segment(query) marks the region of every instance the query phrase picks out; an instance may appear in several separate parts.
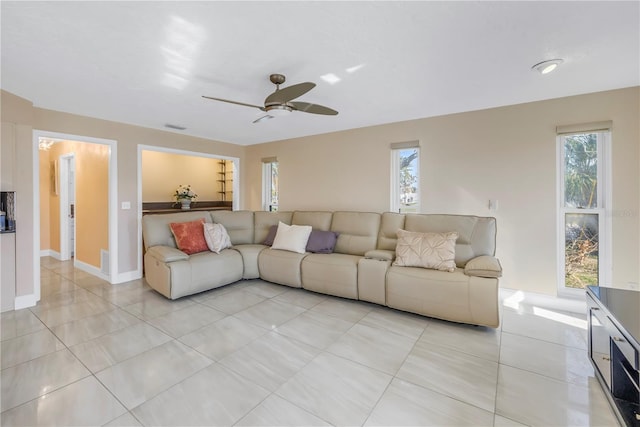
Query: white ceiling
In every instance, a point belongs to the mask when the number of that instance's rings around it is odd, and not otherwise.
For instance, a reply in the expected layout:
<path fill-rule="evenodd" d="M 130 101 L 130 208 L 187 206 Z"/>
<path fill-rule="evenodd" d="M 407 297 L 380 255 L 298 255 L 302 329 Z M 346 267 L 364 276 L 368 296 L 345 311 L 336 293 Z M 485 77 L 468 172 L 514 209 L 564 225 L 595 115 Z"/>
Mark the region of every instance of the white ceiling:
<path fill-rule="evenodd" d="M 185 126 L 184 134 L 245 145 L 399 121 L 640 85 L 640 2 L 484 2 L 19 2 L 1 1 L 1 87 L 32 102 L 39 107 L 165 130 L 165 123 Z M 286 85 L 312 80 L 318 86 L 296 100 L 322 104 L 340 111 L 338 116 L 323 116 L 298 112 L 252 125 L 252 121 L 264 114 L 260 110 L 202 99 L 204 94 L 259 105 L 275 88 L 267 77 L 273 72 L 287 75 Z M 551 58 L 564 58 L 564 65 L 545 77 L 530 69 L 533 64 Z M 321 78 L 332 73 L 341 80 L 331 84 Z"/>

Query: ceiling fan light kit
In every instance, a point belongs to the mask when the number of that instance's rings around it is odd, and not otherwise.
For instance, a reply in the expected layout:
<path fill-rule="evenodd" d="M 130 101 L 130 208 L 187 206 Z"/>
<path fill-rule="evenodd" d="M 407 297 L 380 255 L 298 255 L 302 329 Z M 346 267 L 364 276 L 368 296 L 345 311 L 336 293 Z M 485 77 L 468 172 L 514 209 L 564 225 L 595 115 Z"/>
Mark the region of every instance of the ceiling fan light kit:
<path fill-rule="evenodd" d="M 289 115 L 291 112 L 296 111 L 322 115 L 338 115 L 337 111 L 322 105 L 303 102 L 294 102 L 293 100 L 305 94 L 315 87 L 315 83 L 310 82 L 306 82 L 293 85 L 281 89 L 280 86 L 286 79 L 284 75 L 280 74 L 271 74 L 269 78 L 272 83 L 276 85 L 276 90 L 265 98 L 263 107 L 262 106 L 202 95 L 203 98 L 255 108 L 268 113 L 268 114 L 253 121 L 253 123 L 258 123 L 265 119 L 270 119 L 279 116 Z"/>
<path fill-rule="evenodd" d="M 271 114 L 269 115 L 276 116 L 285 116 L 290 114 L 293 110 L 291 106 L 284 104 L 277 104 L 273 105 L 265 106 L 265 110 Z"/>

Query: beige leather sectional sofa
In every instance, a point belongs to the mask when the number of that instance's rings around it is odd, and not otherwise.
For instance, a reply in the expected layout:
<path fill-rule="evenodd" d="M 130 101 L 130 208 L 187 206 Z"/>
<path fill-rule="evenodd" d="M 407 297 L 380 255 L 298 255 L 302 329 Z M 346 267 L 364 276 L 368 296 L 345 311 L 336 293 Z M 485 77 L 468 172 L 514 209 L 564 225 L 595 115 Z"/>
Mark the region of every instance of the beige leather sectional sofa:
<path fill-rule="evenodd" d="M 304 211 L 282 212 L 223 211 L 193 212 L 147 215 L 142 220 L 145 251 L 144 259 L 145 277 L 151 287 L 168 298 L 174 299 L 208 290 L 244 279 L 260 278 L 274 283 L 340 297 L 361 300 L 427 316 L 458 322 L 495 327 L 499 325 L 498 302 L 498 278 L 501 274 L 501 267 L 495 256 L 496 218 L 457 215 L 350 212 L 320 212 Z M 421 232 L 457 232 L 459 236 L 455 246 L 455 272 L 448 272 L 415 267 L 393 266 L 398 229 Z M 314 229 L 338 232 L 339 236 L 333 253 L 298 253 L 270 248 L 262 244 L 271 226 L 280 222 L 291 225 L 311 225 Z M 196 220 L 202 218 L 206 222 L 222 223 L 229 234 L 233 247 L 217 254 L 209 251 L 188 255 L 178 249 L 168 224 Z"/>

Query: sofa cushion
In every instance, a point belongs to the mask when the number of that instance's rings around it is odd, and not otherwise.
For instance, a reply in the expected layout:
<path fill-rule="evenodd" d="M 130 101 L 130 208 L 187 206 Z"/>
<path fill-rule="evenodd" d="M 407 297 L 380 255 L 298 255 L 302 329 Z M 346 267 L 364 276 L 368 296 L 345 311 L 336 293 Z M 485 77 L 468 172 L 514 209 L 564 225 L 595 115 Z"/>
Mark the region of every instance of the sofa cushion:
<path fill-rule="evenodd" d="M 384 212 L 381 216 L 381 222 L 378 236 L 377 249 L 395 251 L 397 243 L 397 229 L 405 229 L 405 214 L 390 212 Z M 414 231 L 426 231 L 424 230 L 411 230 Z"/>
<path fill-rule="evenodd" d="M 333 252 L 338 238 L 339 233 L 331 231 L 313 230 L 312 231 L 307 242 L 306 249 L 307 252 L 317 253 L 328 254 Z"/>
<path fill-rule="evenodd" d="M 264 240 L 263 239 L 262 244 L 268 246 L 272 246 L 277 232 L 278 226 L 276 225 L 272 225 L 269 229 L 268 233 Z"/>
<path fill-rule="evenodd" d="M 233 245 L 244 244 L 253 244 L 254 226 L 254 213 L 251 211 L 229 211 L 219 210 L 217 211 L 211 211 L 210 213 L 214 223 L 220 223 L 224 225 L 229 235 Z"/>
<path fill-rule="evenodd" d="M 358 261 L 363 258 L 361 256 L 333 253 L 331 254 L 309 254 L 302 261 L 301 266 L 302 284 L 303 288 L 316 292 L 353 299 L 358 299 L 358 285 L 357 281 L 358 273 Z"/>
<path fill-rule="evenodd" d="M 387 271 L 386 280 L 386 305 L 392 308 L 447 320 L 495 327 L 499 326 L 498 279 L 473 277 L 465 275 L 462 269 L 458 269 L 453 273 L 421 268 L 391 266 Z"/>
<path fill-rule="evenodd" d="M 261 279 L 271 282 L 298 288 L 302 287 L 301 274 L 301 270 L 300 266 L 303 259 L 310 254 L 305 252 L 304 254 L 281 250 L 274 250 L 266 249 L 259 252 L 258 257 L 258 268 Z"/>
<path fill-rule="evenodd" d="M 296 225 L 310 225 L 314 229 L 323 230 L 327 231 L 331 229 L 331 224 L 332 220 L 333 212 L 323 211 L 294 211 L 292 217 L 291 224 Z"/>
<path fill-rule="evenodd" d="M 219 254 L 221 250 L 231 247 L 231 243 L 230 238 L 225 228 L 222 224 L 214 223 L 203 223 L 204 229 L 204 234 L 205 240 L 210 251 L 214 252 Z"/>
<path fill-rule="evenodd" d="M 380 222 L 380 214 L 367 212 L 349 212 L 339 211 L 334 213 L 331 226 L 331 230 L 339 233 L 338 241 L 334 252 L 346 254 L 363 256 L 367 251 L 376 249 L 376 244 Z"/>
<path fill-rule="evenodd" d="M 448 232 L 454 230 L 460 235 L 456 241 L 455 256 L 456 267 L 463 268 L 469 260 L 478 256 L 485 255 L 495 255 L 496 230 L 496 219 L 491 217 L 481 217 L 466 215 L 422 214 L 406 214 L 404 229 L 408 231 L 429 232 Z"/>
<path fill-rule="evenodd" d="M 395 258 L 395 248 L 393 251 L 389 250 L 376 249 L 376 250 L 367 251 L 364 256 L 369 259 L 372 259 L 384 261 L 393 261 Z"/>
<path fill-rule="evenodd" d="M 203 227 L 204 219 L 200 219 L 194 221 L 178 223 L 170 223 L 169 226 L 174 236 L 177 245 L 180 250 L 189 255 L 209 250 L 205 239 Z"/>
<path fill-rule="evenodd" d="M 146 251 L 146 254 L 150 254 L 154 258 L 159 261 L 166 263 L 182 260 L 189 260 L 189 255 L 175 248 L 170 247 L 166 246 L 153 246 Z"/>
<path fill-rule="evenodd" d="M 273 212 L 267 211 L 256 211 L 254 214 L 254 244 L 263 244 L 272 226 L 277 226 L 280 221 L 286 224 L 291 224 L 291 221 L 293 213 L 289 211 L 277 211 Z M 275 237 L 274 233 L 273 237 Z"/>
<path fill-rule="evenodd" d="M 267 247 L 260 244 L 244 244 L 233 246 L 233 249 L 237 251 L 241 254 L 243 262 L 243 272 L 242 279 L 256 279 L 260 277 L 258 265 L 258 255 Z"/>
<path fill-rule="evenodd" d="M 398 240 L 396 250 L 396 259 L 393 264 L 395 266 L 416 267 L 420 267 L 452 272 L 455 270 L 455 243 L 458 236 L 458 232 L 436 233 L 429 233 L 411 232 L 403 230 L 398 230 Z"/>
<path fill-rule="evenodd" d="M 465 274 L 472 276 L 490 278 L 497 278 L 502 276 L 502 268 L 498 259 L 492 256 L 485 255 L 474 258 L 467 263 L 464 269 Z"/>
<path fill-rule="evenodd" d="M 173 265 L 179 266 L 183 261 L 168 264 L 172 270 L 172 275 L 176 284 L 180 281 L 185 281 L 185 287 L 183 295 L 178 294 L 179 290 L 174 290 L 172 285 L 172 295 L 179 296 L 188 295 L 214 288 L 238 281 L 242 278 L 243 270 L 243 262 L 242 257 L 239 252 L 233 249 L 225 249 L 218 254 L 208 251 L 196 254 L 190 257 L 188 262 L 189 268 L 184 271 L 176 270 L 174 276 Z"/>
<path fill-rule="evenodd" d="M 410 267 L 392 266 L 387 270 L 386 281 L 386 302 L 389 307 L 447 320 L 467 322 L 473 322 L 473 318 L 471 313 L 469 297 L 469 283 L 470 277 L 466 275 L 459 269 L 452 273 L 430 269 Z"/>
<path fill-rule="evenodd" d="M 308 240 L 312 230 L 312 226 L 306 226 L 288 225 L 280 222 L 271 249 L 277 249 L 290 251 L 298 253 L 305 253 Z"/>

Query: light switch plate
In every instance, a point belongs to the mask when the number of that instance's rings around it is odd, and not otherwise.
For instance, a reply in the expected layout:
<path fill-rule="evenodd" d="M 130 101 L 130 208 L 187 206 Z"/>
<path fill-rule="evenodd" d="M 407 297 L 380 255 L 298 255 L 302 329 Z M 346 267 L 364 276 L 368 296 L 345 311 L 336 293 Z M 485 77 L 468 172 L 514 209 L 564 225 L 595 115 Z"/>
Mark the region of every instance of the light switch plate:
<path fill-rule="evenodd" d="M 122 210 L 127 210 L 131 209 L 131 203 L 128 201 L 124 202 L 122 202 L 121 207 Z"/>

